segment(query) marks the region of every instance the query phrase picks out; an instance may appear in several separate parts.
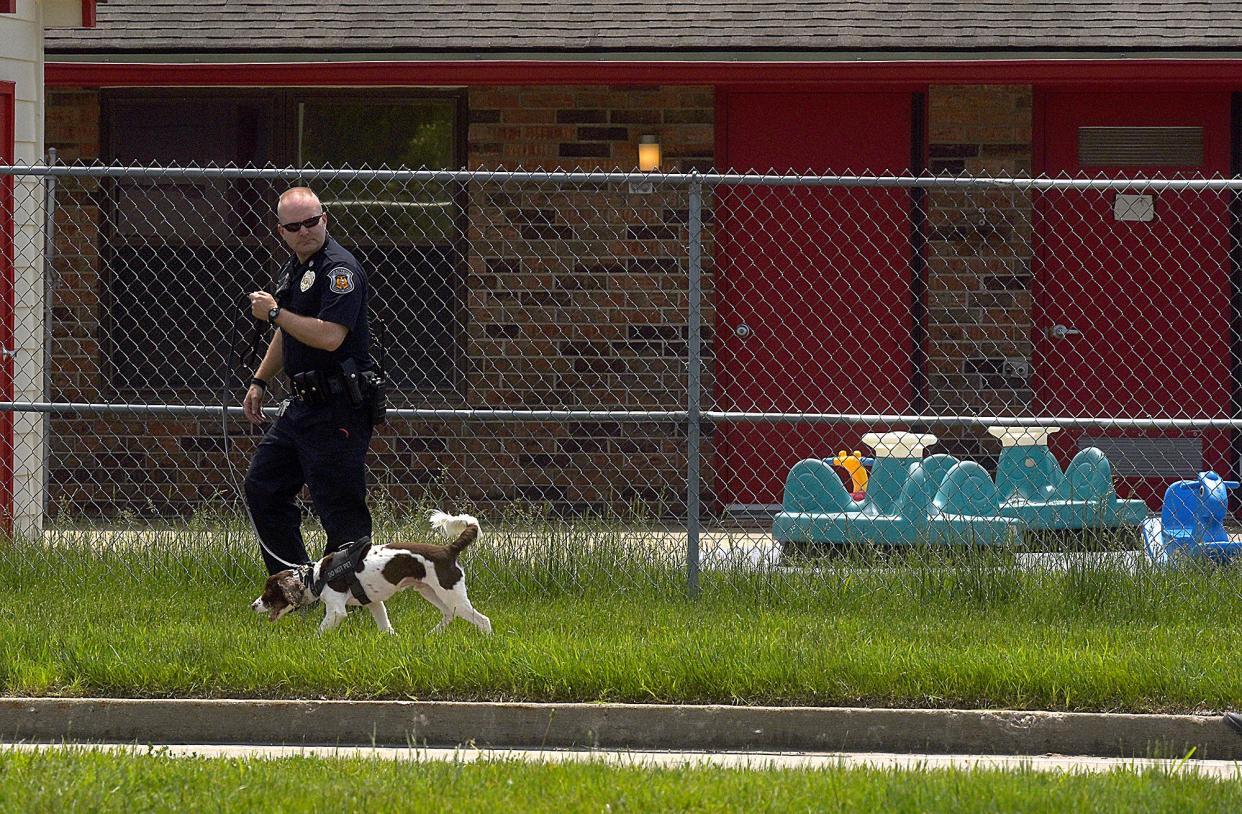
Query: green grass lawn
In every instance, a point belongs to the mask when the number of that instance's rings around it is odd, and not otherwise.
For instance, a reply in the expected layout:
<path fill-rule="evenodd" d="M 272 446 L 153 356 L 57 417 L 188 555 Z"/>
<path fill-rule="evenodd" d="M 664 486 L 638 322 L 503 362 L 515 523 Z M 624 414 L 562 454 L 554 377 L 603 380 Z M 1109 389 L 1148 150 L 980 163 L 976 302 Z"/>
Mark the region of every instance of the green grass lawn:
<path fill-rule="evenodd" d="M 706 767 L 671 769 L 609 767 L 600 763 L 545 765 L 498 761 L 471 763 L 412 763 L 379 759 L 310 758 L 208 759 L 149 754 L 114 754 L 69 748 L 37 752 L 0 753 L 0 812 L 187 812 L 323 811 L 534 812 L 799 812 L 994 812 L 1126 812 L 1235 812 L 1242 809 L 1242 783 L 1209 779 L 1181 773 L 1117 771 L 1096 775 L 954 769 L 921 771 L 876 769 L 752 770 Z"/>
<path fill-rule="evenodd" d="M 836 561 L 817 570 L 753 573 L 740 569 L 704 573 L 702 597 L 686 599 L 682 573 L 578 551 L 576 572 L 552 572 L 499 560 L 485 547 L 468 559 L 471 598 L 496 626 L 490 639 L 459 620 L 442 636 L 427 635 L 439 615 L 413 591 L 400 594 L 388 603 L 398 637 L 379 636 L 368 613 L 358 610 L 332 635 L 317 637 L 321 607 L 271 624 L 248 609 L 264 578 L 247 546 L 232 550 L 49 550 L 14 544 L 0 551 L 0 691 L 10 695 L 147 697 L 382 698 L 667 702 L 797 705 L 858 705 L 1148 711 L 1218 711 L 1242 703 L 1241 639 L 1242 573 L 1237 569 L 1140 570 L 1090 564 L 1056 572 L 1023 570 L 1002 556 L 912 556 L 899 562 Z"/>

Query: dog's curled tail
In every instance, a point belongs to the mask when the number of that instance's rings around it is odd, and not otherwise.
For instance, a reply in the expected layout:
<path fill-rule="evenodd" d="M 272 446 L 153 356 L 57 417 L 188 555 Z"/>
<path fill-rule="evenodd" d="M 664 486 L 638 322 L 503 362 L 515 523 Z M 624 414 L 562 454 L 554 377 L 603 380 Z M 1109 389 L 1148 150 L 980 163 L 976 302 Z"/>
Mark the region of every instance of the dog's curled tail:
<path fill-rule="evenodd" d="M 429 519 L 430 524 L 441 532 L 447 540 L 452 540 L 447 546 L 454 557 L 460 555 L 462 551 L 477 539 L 480 529 L 478 520 L 470 514 L 450 515 L 441 511 L 435 511 L 430 514 Z"/>

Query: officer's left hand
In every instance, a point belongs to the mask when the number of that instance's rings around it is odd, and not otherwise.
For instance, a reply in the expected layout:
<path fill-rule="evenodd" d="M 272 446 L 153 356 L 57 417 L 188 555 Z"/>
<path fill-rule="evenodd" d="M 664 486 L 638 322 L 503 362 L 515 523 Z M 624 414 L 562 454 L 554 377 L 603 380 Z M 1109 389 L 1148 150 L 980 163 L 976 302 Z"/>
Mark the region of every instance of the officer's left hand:
<path fill-rule="evenodd" d="M 252 314 L 256 319 L 266 321 L 268 312 L 277 305 L 275 299 L 270 293 L 263 291 L 257 291 L 249 294 Z"/>

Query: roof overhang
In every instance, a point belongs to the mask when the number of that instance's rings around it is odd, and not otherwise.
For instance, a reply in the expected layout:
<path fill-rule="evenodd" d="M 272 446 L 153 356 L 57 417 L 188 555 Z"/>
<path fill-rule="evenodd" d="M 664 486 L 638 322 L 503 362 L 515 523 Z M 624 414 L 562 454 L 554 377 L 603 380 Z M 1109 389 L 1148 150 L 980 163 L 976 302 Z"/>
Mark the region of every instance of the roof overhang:
<path fill-rule="evenodd" d="M 876 84 L 1055 84 L 1060 83 L 1242 85 L 1242 57 L 1211 54 L 1172 58 L 1151 54 L 1050 55 L 1013 57 L 1001 54 L 955 55 L 855 55 L 850 58 L 808 59 L 803 55 L 767 55 L 768 59 L 712 54 L 636 58 L 634 54 L 586 58 L 579 54 L 516 58 L 511 55 L 476 55 L 410 59 L 381 59 L 359 54 L 249 55 L 241 62 L 236 54 L 170 55 L 47 54 L 45 80 L 48 85 L 71 86 L 424 86 L 608 84 L 663 85 L 793 84 L 834 82 Z"/>

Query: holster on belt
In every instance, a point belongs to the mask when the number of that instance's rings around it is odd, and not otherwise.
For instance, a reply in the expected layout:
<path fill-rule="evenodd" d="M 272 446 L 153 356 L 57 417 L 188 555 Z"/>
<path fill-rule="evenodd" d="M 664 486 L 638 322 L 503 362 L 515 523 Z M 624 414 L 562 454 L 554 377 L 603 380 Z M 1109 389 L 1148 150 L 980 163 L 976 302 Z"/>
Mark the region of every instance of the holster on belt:
<path fill-rule="evenodd" d="M 355 359 L 349 358 L 341 362 L 341 369 L 345 391 L 349 398 L 351 406 L 355 409 L 362 408 L 364 401 L 364 384 Z"/>

